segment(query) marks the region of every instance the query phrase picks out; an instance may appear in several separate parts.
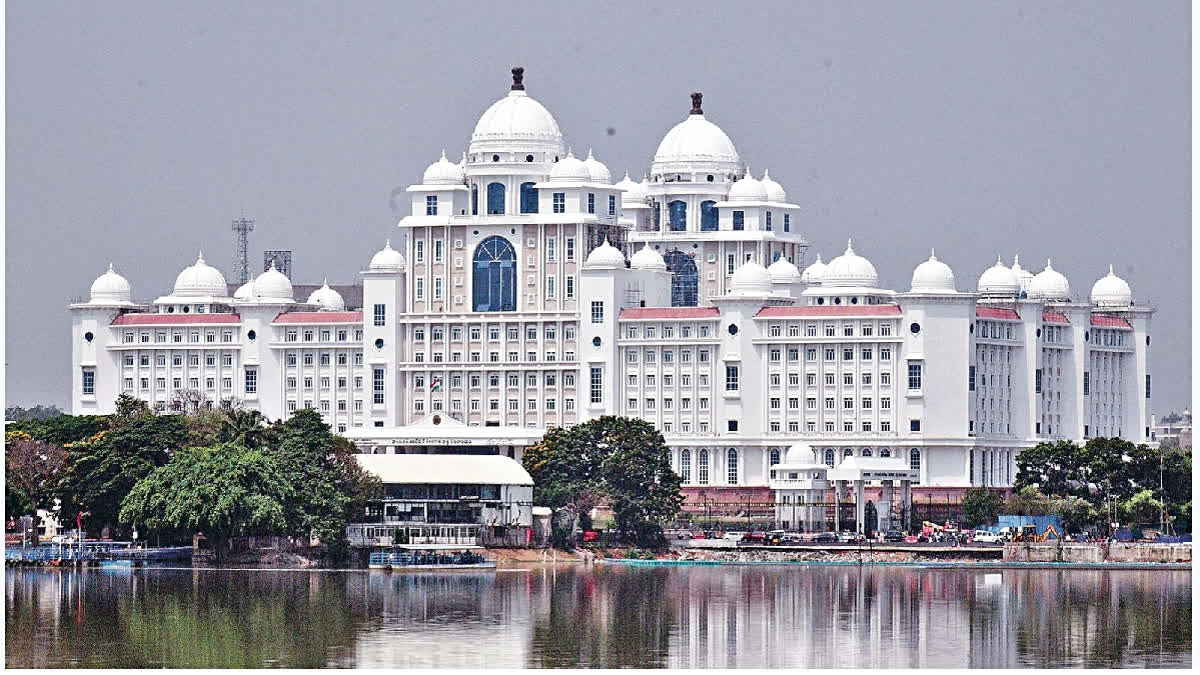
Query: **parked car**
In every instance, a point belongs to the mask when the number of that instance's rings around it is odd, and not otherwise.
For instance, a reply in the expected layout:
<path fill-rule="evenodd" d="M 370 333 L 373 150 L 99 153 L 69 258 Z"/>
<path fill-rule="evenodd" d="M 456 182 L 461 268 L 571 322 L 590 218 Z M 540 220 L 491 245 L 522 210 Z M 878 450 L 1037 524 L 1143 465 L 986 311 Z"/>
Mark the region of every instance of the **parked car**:
<path fill-rule="evenodd" d="M 700 540 L 709 538 L 705 531 L 696 531 L 689 533 L 690 539 Z"/>
<path fill-rule="evenodd" d="M 676 533 L 676 540 L 689 540 L 693 538 L 693 532 L 686 530 L 681 530 Z"/>
<path fill-rule="evenodd" d="M 583 533 L 583 543 L 592 542 L 596 541 L 599 537 L 599 533 L 594 530 L 585 530 Z"/>
<path fill-rule="evenodd" d="M 919 542 L 919 536 L 909 535 L 904 537 L 904 543 L 909 544 L 915 544 Z"/>
<path fill-rule="evenodd" d="M 766 534 L 758 531 L 744 533 L 739 542 L 741 544 L 766 544 Z"/>
<path fill-rule="evenodd" d="M 839 541 L 845 543 L 861 543 L 866 541 L 866 537 L 863 534 L 855 532 L 844 532 L 837 536 Z"/>
<path fill-rule="evenodd" d="M 897 543 L 902 543 L 905 537 L 903 533 L 895 530 L 885 532 L 882 538 L 884 542 Z"/>
<path fill-rule="evenodd" d="M 971 540 L 976 543 L 984 543 L 991 544 L 1002 543 L 1006 540 L 1004 536 L 998 533 L 993 533 L 986 530 L 975 530 L 971 536 Z"/>
<path fill-rule="evenodd" d="M 837 543 L 839 539 L 838 535 L 832 532 L 821 532 L 812 540 L 817 543 Z"/>
<path fill-rule="evenodd" d="M 738 541 L 742 540 L 746 533 L 739 531 L 728 531 L 724 533 L 722 538 L 727 540 Z"/>

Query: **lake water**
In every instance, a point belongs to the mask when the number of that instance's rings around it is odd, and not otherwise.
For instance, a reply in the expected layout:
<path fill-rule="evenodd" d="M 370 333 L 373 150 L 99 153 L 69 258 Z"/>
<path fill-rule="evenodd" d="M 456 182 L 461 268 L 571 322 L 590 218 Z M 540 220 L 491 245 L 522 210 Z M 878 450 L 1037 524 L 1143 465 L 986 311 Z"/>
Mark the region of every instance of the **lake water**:
<path fill-rule="evenodd" d="M 866 668 L 1191 666 L 1191 571 L 991 570 L 802 566 L 624 567 L 599 564 L 493 573 L 402 574 L 379 571 L 260 571 L 171 569 L 55 571 L 24 568 L 6 568 L 6 667 L 13 667 L 592 667 L 847 667 Z"/>

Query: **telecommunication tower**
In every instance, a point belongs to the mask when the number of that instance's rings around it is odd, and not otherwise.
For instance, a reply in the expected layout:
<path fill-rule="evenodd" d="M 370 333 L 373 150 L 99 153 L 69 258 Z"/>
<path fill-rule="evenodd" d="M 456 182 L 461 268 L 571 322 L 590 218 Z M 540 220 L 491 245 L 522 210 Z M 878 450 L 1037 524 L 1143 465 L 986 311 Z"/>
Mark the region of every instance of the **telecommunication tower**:
<path fill-rule="evenodd" d="M 232 220 L 232 229 L 235 234 L 235 246 L 233 264 L 233 277 L 237 279 L 237 284 L 245 284 L 249 279 L 248 242 L 248 235 L 254 228 L 254 221 L 243 216 Z"/>

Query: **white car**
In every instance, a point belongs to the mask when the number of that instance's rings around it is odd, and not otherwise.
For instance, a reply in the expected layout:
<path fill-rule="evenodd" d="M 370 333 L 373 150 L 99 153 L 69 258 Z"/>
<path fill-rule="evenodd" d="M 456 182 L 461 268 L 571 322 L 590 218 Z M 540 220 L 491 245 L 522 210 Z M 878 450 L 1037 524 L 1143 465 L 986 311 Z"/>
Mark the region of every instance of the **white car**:
<path fill-rule="evenodd" d="M 724 534 L 724 539 L 734 541 L 739 541 L 743 538 L 746 533 L 739 531 L 729 531 Z"/>
<path fill-rule="evenodd" d="M 984 530 L 975 530 L 972 536 L 972 541 L 979 543 L 1002 543 L 1006 540 L 1002 534 L 994 533 Z"/>

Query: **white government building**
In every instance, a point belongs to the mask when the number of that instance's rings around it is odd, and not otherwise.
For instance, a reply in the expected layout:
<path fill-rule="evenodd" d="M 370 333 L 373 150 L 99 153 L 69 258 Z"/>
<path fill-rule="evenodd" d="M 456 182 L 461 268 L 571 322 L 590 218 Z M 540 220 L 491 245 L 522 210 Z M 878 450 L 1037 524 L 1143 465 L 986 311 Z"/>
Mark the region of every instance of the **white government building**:
<path fill-rule="evenodd" d="M 499 454 L 515 459 L 548 428 L 612 414 L 642 417 L 662 430 L 690 498 L 770 496 L 770 469 L 800 442 L 809 463 L 835 468 L 848 458 L 902 458 L 915 473 L 914 491 L 1011 485 L 1019 452 L 1044 440 L 1118 436 L 1136 442 L 1150 442 L 1150 306 L 1134 304 L 1130 286 L 1108 269 L 1081 301 L 1049 260 L 1038 274 L 998 260 L 982 273 L 974 290 L 958 289 L 951 267 L 933 255 L 915 266 L 908 291 L 883 288 L 863 242 L 804 267 L 803 211 L 767 173 L 753 176 L 728 136 L 702 113 L 700 94 L 693 94 L 691 112 L 662 138 L 646 179 L 612 182 L 609 170 L 591 154 L 576 158 L 550 112 L 524 91 L 521 69 L 514 69 L 512 89 L 482 114 L 460 163 L 441 155 L 409 189 L 413 214 L 400 219 L 397 233 L 361 273 L 363 308 L 348 308 L 329 286 L 297 299 L 288 278 L 271 268 L 229 297 L 225 278 L 201 257 L 180 273 L 171 292 L 148 303 L 134 301 L 129 283 L 111 268 L 92 283 L 90 301 L 72 304 L 73 413 L 112 413 L 116 396 L 128 392 L 168 411 L 182 395 L 213 402 L 231 396 L 275 419 L 309 406 L 370 454 Z"/>

